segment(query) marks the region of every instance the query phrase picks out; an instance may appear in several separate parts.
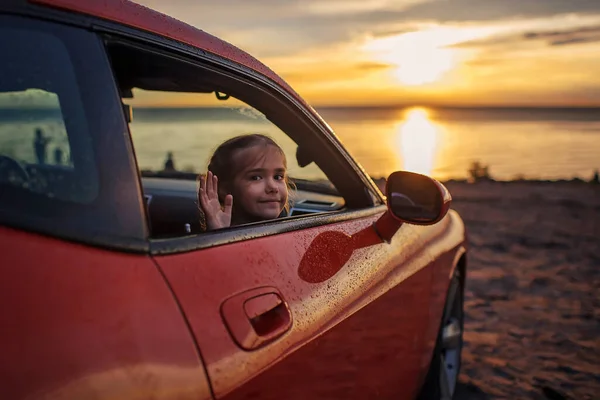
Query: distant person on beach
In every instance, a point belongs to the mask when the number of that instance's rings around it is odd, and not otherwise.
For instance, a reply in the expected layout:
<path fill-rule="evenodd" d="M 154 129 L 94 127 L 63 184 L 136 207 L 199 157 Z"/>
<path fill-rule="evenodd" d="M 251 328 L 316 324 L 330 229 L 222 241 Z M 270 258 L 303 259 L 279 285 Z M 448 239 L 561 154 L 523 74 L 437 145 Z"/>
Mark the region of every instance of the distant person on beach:
<path fill-rule="evenodd" d="M 167 158 L 164 165 L 164 170 L 167 171 L 176 171 L 172 152 L 168 152 L 167 154 Z"/>
<path fill-rule="evenodd" d="M 199 185 L 198 196 L 200 205 L 205 217 L 206 229 L 213 230 L 241 224 L 278 218 L 284 209 L 288 209 L 289 186 L 286 157 L 280 146 L 270 137 L 258 134 L 250 134 L 235 137 L 224 142 L 215 151 L 210 160 L 207 174 L 199 177 Z"/>
<path fill-rule="evenodd" d="M 44 136 L 43 132 L 39 127 L 35 131 L 35 136 L 34 140 L 33 145 L 37 160 L 39 164 L 46 164 L 46 154 L 47 146 L 51 139 Z"/>
<path fill-rule="evenodd" d="M 54 151 L 54 163 L 57 165 L 61 165 L 63 161 L 63 152 L 61 148 L 60 147 L 56 147 Z"/>

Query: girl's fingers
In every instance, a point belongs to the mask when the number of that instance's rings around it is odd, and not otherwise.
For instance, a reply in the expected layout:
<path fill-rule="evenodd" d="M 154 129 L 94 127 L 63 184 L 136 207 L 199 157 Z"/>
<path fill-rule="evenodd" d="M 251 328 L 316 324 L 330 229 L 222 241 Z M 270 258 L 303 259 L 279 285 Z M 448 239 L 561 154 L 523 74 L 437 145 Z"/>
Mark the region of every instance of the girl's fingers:
<path fill-rule="evenodd" d="M 199 200 L 202 204 L 202 197 L 204 196 L 205 192 L 205 187 L 204 176 L 201 175 L 199 178 L 198 197 Z"/>
<path fill-rule="evenodd" d="M 232 208 L 233 202 L 233 197 L 231 194 L 227 194 L 224 201 L 224 213 L 228 215 L 231 215 Z"/>
<path fill-rule="evenodd" d="M 201 189 L 200 191 L 199 198 L 200 207 L 203 213 L 207 214 L 207 207 L 206 200 L 205 200 Z"/>
<path fill-rule="evenodd" d="M 214 189 L 213 196 L 216 198 L 218 198 L 218 179 L 216 175 L 213 175 L 213 181 L 212 179 L 213 185 L 213 191 Z"/>
<path fill-rule="evenodd" d="M 200 204 L 202 208 L 205 212 L 207 211 L 208 201 L 205 188 L 201 186 L 199 190 L 199 198 Z"/>
<path fill-rule="evenodd" d="M 205 183 L 205 175 L 203 176 L 201 175 L 199 179 L 199 193 L 200 191 L 200 190 L 205 189 L 206 184 Z"/>
<path fill-rule="evenodd" d="M 206 177 L 206 191 L 209 198 L 212 197 L 213 189 L 213 175 L 211 171 L 208 171 Z"/>

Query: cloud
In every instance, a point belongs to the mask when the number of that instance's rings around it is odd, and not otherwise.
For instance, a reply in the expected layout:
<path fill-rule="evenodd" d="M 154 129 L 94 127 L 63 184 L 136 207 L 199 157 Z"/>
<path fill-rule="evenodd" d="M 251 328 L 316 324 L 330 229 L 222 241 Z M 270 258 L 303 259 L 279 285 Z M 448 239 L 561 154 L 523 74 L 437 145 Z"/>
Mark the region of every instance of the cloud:
<path fill-rule="evenodd" d="M 326 0 L 305 0 L 301 1 L 283 0 L 222 0 L 210 3 L 196 0 L 134 0 L 139 3 L 163 12 L 224 39 L 260 58 L 266 57 L 291 55 L 308 49 L 328 47 L 337 43 L 348 43 L 368 36 L 373 37 L 389 36 L 419 29 L 425 23 L 468 21 L 485 21 L 554 16 L 567 13 L 583 14 L 596 13 L 600 15 L 600 1 L 596 0 Z"/>
<path fill-rule="evenodd" d="M 316 62 L 308 65 L 284 68 L 281 72 L 285 79 L 290 81 L 305 82 L 325 82 L 346 81 L 354 79 L 364 78 L 366 73 L 381 71 L 394 67 L 392 64 L 373 62 L 341 63 L 341 62 L 324 65 L 319 64 Z"/>
<path fill-rule="evenodd" d="M 570 44 L 587 43 L 595 42 L 600 41 L 600 36 L 596 36 L 598 37 L 578 38 L 574 38 L 568 39 L 558 40 L 551 42 L 551 45 L 556 46 L 566 45 Z"/>
<path fill-rule="evenodd" d="M 596 42 L 600 42 L 600 25 L 593 25 L 591 26 L 584 26 L 576 27 L 560 30 L 548 30 L 528 31 L 517 33 L 512 33 L 492 36 L 487 38 L 468 41 L 455 44 L 449 47 L 462 48 L 471 48 L 494 47 L 501 46 L 506 47 L 512 45 L 537 41 L 543 42 L 548 46 L 561 46 L 578 44 Z"/>
<path fill-rule="evenodd" d="M 600 57 L 583 43 L 600 42 L 600 0 L 274 0 L 221 0 L 212 2 L 195 0 L 134 0 L 213 34 L 249 52 L 270 66 L 287 80 L 321 101 L 333 101 L 348 97 L 367 98 L 363 93 L 381 91 L 377 96 L 393 99 L 398 88 L 404 90 L 393 67 L 397 67 L 405 57 L 434 50 L 452 53 L 456 62 L 456 74 L 439 84 L 437 95 L 454 99 L 469 95 L 471 100 L 495 91 L 501 100 L 505 90 L 513 90 L 516 97 L 537 93 L 536 101 L 556 93 L 557 87 L 537 78 L 550 70 L 560 78 L 561 89 L 582 85 L 597 88 L 598 79 L 595 75 Z M 582 88 L 571 95 L 598 102 L 595 93 Z M 416 88 L 410 92 L 428 99 L 434 91 L 426 92 L 424 88 Z"/>
<path fill-rule="evenodd" d="M 355 65 L 355 68 L 359 70 L 365 71 L 380 70 L 387 69 L 391 67 L 393 67 L 393 65 L 384 63 L 370 62 L 364 62 Z"/>
<path fill-rule="evenodd" d="M 338 16 L 342 14 L 354 14 L 365 13 L 380 10 L 400 10 L 416 4 L 432 0 L 330 0 L 324 1 L 320 0 L 314 1 L 304 1 L 305 6 L 312 14 L 331 15 Z"/>
<path fill-rule="evenodd" d="M 591 103 L 600 104 L 600 84 L 595 83 L 593 84 L 577 85 L 570 89 L 569 93 L 572 97 L 581 101 L 586 101 Z"/>
<path fill-rule="evenodd" d="M 403 11 L 402 15 L 407 18 L 418 19 L 431 19 L 439 22 L 462 21 L 483 21 L 522 18 L 534 18 L 547 17 L 564 14 L 600 14 L 600 1 L 594 0 L 467 0 L 436 0 L 415 5 Z"/>
<path fill-rule="evenodd" d="M 257 0 L 253 1 L 223 0 L 211 3 L 195 0 L 136 0 L 136 2 L 174 17 L 196 27 L 219 37 L 261 58 L 279 55 L 287 55 L 315 47 L 321 47 L 341 42 L 346 42 L 359 33 L 360 29 L 351 24 L 352 18 L 351 13 L 346 13 L 343 18 L 336 19 L 333 15 L 325 13 L 321 14 L 310 8 L 316 2 L 310 1 L 306 3 L 276 0 Z M 342 5 L 337 0 L 335 4 Z"/>
<path fill-rule="evenodd" d="M 571 44 L 586 43 L 600 41 L 600 25 L 596 26 L 592 26 L 580 27 L 572 29 L 553 31 L 532 32 L 528 32 L 523 35 L 524 40 L 544 40 L 551 46 L 559 46 Z"/>

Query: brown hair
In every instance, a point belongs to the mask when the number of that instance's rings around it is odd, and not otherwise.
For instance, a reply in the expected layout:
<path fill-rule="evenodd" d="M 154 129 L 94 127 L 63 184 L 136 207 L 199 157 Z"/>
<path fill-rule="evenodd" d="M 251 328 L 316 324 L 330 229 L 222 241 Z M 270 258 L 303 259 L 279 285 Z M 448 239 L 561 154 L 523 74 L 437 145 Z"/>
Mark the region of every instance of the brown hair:
<path fill-rule="evenodd" d="M 228 139 L 217 147 L 211 158 L 208 166 L 208 170 L 218 177 L 220 183 L 227 183 L 232 181 L 238 172 L 244 169 L 246 165 L 233 165 L 234 156 L 237 151 L 257 146 L 262 146 L 265 148 L 272 145 L 282 156 L 284 161 L 284 165 L 287 169 L 287 162 L 285 154 L 279 145 L 271 138 L 262 134 L 245 134 Z M 292 190 L 293 186 L 289 181 L 286 173 L 285 180 L 288 190 Z M 289 212 L 289 203 L 286 203 L 284 209 Z M 224 199 L 219 195 L 219 200 L 222 204 Z"/>

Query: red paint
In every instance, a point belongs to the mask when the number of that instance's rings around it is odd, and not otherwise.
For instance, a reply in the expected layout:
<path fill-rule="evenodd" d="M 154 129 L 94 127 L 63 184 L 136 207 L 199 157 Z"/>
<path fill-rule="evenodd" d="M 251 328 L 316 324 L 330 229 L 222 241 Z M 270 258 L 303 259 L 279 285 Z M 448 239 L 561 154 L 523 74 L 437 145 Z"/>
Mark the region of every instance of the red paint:
<path fill-rule="evenodd" d="M 292 325 L 291 313 L 285 301 L 277 289 L 272 287 L 261 287 L 237 294 L 225 300 L 221 306 L 221 313 L 224 322 L 232 338 L 240 348 L 247 350 L 253 350 L 265 345 L 284 334 Z"/>
<path fill-rule="evenodd" d="M 250 398 L 259 392 L 259 398 L 350 398 L 374 398 L 399 393 L 409 398 L 415 394 L 424 372 L 420 364 L 423 343 L 427 340 L 423 334 L 429 323 L 429 298 L 432 269 L 431 258 L 409 226 L 400 229 L 390 245 L 381 241 L 371 228 L 379 216 L 256 239 L 183 254 L 155 257 L 179 299 L 202 351 L 214 392 L 219 397 L 228 394 L 233 398 Z M 283 336 L 263 347 L 250 352 L 241 349 L 224 324 L 220 310 L 224 302 L 233 295 L 261 287 L 276 287 L 289 306 L 293 322 L 289 331 Z M 324 281 L 311 283 L 299 276 L 299 268 L 311 248 L 325 249 L 327 241 L 335 241 L 334 250 L 348 260 L 339 271 Z M 332 274 L 327 264 L 332 258 L 319 259 L 327 273 L 318 279 Z M 274 388 L 274 381 L 285 383 Z"/>
<path fill-rule="evenodd" d="M 398 230 L 402 226 L 402 221 L 397 219 L 388 208 L 388 211 L 381 216 L 373 225 L 373 229 L 379 238 L 387 243 L 390 243 L 393 237 Z"/>
<path fill-rule="evenodd" d="M 181 306 L 181 311 L 152 259 L 83 246 L 0 227 L 1 280 L 0 289 L 0 338 L 4 347 L 0 387 L 5 398 L 210 398 L 209 388 L 194 341 L 199 345 L 215 396 L 230 399 L 263 398 L 309 399 L 316 398 L 414 398 L 427 370 L 449 280 L 465 237 L 463 222 L 452 211 L 434 226 L 413 226 L 394 219 L 389 212 L 377 216 L 239 242 L 181 254 L 155 257 Z M 204 32 L 129 1 L 30 0 L 34 3 L 99 17 L 177 40 L 249 67 L 280 85 L 304 104 L 301 98 L 267 67 L 239 49 Z M 450 194 L 438 183 L 445 211 L 449 208 Z M 181 313 L 187 318 L 191 333 Z"/>
<path fill-rule="evenodd" d="M 408 278 L 400 285 L 393 288 L 309 342 L 245 385 L 226 396 L 226 400 L 251 399 L 288 399 L 293 400 L 318 399 L 414 399 L 421 381 L 420 357 L 424 340 L 422 333 L 428 321 L 427 312 L 429 276 L 430 270 L 424 269 Z"/>
<path fill-rule="evenodd" d="M 384 242 L 389 243 L 402 224 L 393 217 L 390 212 L 385 212 L 375 223 L 350 236 L 338 231 L 326 231 L 319 234 L 308 247 L 300 262 L 298 274 L 301 279 L 310 283 L 318 283 L 326 281 L 335 275 L 348 261 L 355 250 L 373 246 Z"/>
<path fill-rule="evenodd" d="M 0 390 L 2 399 L 42 398 L 65 399 L 83 398 L 106 399 L 112 398 L 197 399 L 210 399 L 209 386 L 191 336 L 173 297 L 151 259 L 146 256 L 130 255 L 101 250 L 0 227 L 1 278 L 0 283 L 0 339 L 2 343 L 0 370 Z"/>
<path fill-rule="evenodd" d="M 450 210 L 447 217 L 435 226 L 430 227 L 431 234 L 424 237 L 426 244 L 435 260 L 433 269 L 430 304 L 429 305 L 429 313 L 430 317 L 427 329 L 424 332 L 425 341 L 421 364 L 428 365 L 430 361 L 435 345 L 436 334 L 440 327 L 446 296 L 449 286 L 450 279 L 454 271 L 458 264 L 460 258 L 465 252 L 464 246 L 465 242 L 456 240 L 457 237 L 465 238 L 465 233 L 464 226 L 455 211 Z"/>
<path fill-rule="evenodd" d="M 174 18 L 128 0 L 28 0 L 32 3 L 58 8 L 78 13 L 90 15 L 160 35 L 212 53 L 236 63 L 243 65 L 274 81 L 304 105 L 309 106 L 286 82 L 268 67 L 249 54 L 227 42 L 201 30 Z"/>
<path fill-rule="evenodd" d="M 298 270 L 298 276 L 307 283 L 318 283 L 326 281 L 335 275 L 346 263 L 349 259 L 354 249 L 352 245 L 352 237 L 341 232 L 335 231 L 325 231 L 316 236 L 306 251 L 300 262 Z"/>

